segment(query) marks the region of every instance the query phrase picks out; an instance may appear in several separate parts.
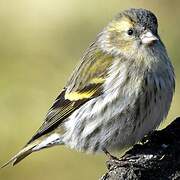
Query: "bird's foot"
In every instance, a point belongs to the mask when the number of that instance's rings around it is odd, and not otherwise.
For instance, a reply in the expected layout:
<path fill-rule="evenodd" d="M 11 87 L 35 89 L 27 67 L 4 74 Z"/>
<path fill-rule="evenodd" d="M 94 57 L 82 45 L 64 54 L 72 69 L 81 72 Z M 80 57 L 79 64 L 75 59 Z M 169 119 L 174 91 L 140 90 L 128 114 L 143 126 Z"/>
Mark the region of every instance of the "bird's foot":
<path fill-rule="evenodd" d="M 109 160 L 120 160 L 118 158 L 110 154 L 110 152 L 108 152 L 104 147 L 103 152 L 105 153 Z"/>
<path fill-rule="evenodd" d="M 106 161 L 107 168 L 110 170 L 112 170 L 118 167 L 123 167 L 132 166 L 137 163 L 135 163 L 137 159 L 137 157 L 132 158 L 134 159 L 129 159 L 128 156 L 128 154 L 121 157 L 120 159 L 112 155 L 105 149 L 103 149 L 104 153 L 107 155 L 108 159 L 108 161 Z"/>
<path fill-rule="evenodd" d="M 112 169 L 116 167 L 118 164 L 119 166 L 119 164 L 121 160 L 118 158 L 114 156 L 110 153 L 104 148 L 103 151 L 106 155 L 108 157 L 108 161 L 107 159 L 106 164 L 108 169 Z"/>

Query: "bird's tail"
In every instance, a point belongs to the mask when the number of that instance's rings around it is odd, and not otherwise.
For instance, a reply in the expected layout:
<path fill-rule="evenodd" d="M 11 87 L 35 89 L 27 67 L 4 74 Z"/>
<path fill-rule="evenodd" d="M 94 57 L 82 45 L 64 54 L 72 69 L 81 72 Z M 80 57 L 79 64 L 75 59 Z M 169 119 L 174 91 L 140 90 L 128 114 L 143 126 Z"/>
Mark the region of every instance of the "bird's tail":
<path fill-rule="evenodd" d="M 26 146 L 21 150 L 7 162 L 3 165 L 0 167 L 3 168 L 8 165 L 12 163 L 13 167 L 15 165 L 22 160 L 27 156 L 31 154 L 33 152 L 33 148 L 37 146 L 38 142 L 37 141 L 35 142 L 31 142 L 33 143 L 29 144 Z"/>
<path fill-rule="evenodd" d="M 42 137 L 38 139 L 37 139 L 29 144 L 28 144 L 14 156 L 7 162 L 3 165 L 0 167 L 3 168 L 7 166 L 7 165 L 12 164 L 13 166 L 20 162 L 22 160 L 33 152 L 35 151 L 39 151 L 41 149 L 53 146 L 59 144 L 60 144 L 61 140 L 60 142 L 60 136 L 58 134 L 54 133 L 47 137 Z"/>

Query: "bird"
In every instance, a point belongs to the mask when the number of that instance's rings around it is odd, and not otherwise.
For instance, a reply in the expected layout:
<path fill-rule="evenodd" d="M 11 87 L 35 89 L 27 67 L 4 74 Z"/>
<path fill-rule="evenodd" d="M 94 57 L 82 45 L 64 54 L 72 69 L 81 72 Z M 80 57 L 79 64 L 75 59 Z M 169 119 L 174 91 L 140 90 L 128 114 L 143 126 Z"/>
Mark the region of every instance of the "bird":
<path fill-rule="evenodd" d="M 119 13 L 107 24 L 85 51 L 78 64 L 62 90 L 48 111 L 41 126 L 23 148 L 13 157 L 1 167 L 5 167 L 9 164 L 15 165 L 33 152 L 58 145 L 64 145 L 72 149 L 83 152 L 94 153 L 102 152 L 109 153 L 110 151 L 119 150 L 133 145 L 140 141 L 146 135 L 155 130 L 166 117 L 169 111 L 175 89 L 175 77 L 174 70 L 166 49 L 158 33 L 158 22 L 154 13 L 149 10 L 138 8 L 130 8 Z"/>

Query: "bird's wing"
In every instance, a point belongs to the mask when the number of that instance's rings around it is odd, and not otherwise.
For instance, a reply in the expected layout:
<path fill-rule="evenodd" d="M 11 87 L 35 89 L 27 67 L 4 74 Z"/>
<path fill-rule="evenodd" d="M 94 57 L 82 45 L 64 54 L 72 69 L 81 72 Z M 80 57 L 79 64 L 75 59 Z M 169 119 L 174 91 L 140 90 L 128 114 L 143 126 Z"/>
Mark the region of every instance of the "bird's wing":
<path fill-rule="evenodd" d="M 29 143 L 42 136 L 43 135 L 48 133 L 54 130 L 58 126 L 76 110 L 80 107 L 85 103 L 93 98 L 97 97 L 102 94 L 103 90 L 102 84 L 104 83 L 107 72 L 113 61 L 113 57 L 104 53 L 97 48 L 96 44 L 92 44 L 87 50 L 79 66 L 78 65 L 68 82 L 63 90 L 57 98 L 52 106 L 49 110 L 46 117 L 44 122 L 42 125 L 28 143 Z"/>

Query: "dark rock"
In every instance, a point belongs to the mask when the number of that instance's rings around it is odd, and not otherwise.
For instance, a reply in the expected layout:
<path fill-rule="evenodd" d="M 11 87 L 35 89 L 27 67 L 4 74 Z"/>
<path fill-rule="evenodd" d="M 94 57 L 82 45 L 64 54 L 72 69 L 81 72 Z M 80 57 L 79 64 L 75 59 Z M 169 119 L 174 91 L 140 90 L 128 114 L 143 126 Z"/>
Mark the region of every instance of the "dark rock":
<path fill-rule="evenodd" d="M 177 118 L 168 126 L 164 130 L 155 131 L 147 136 L 142 140 L 141 144 L 137 144 L 131 149 L 125 153 L 125 155 L 118 160 L 110 160 L 108 163 L 108 172 L 100 180 L 176 180 L 180 179 L 180 118 Z"/>

